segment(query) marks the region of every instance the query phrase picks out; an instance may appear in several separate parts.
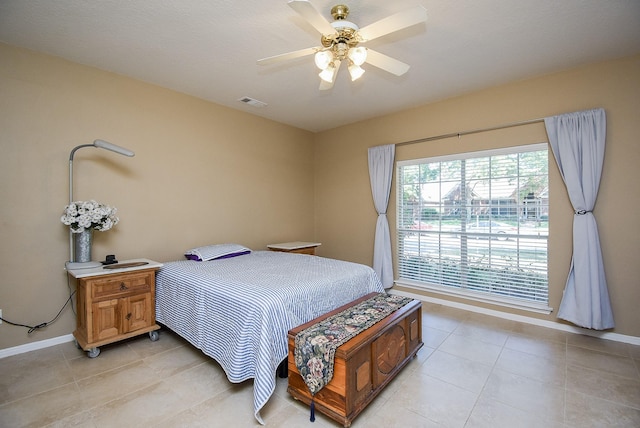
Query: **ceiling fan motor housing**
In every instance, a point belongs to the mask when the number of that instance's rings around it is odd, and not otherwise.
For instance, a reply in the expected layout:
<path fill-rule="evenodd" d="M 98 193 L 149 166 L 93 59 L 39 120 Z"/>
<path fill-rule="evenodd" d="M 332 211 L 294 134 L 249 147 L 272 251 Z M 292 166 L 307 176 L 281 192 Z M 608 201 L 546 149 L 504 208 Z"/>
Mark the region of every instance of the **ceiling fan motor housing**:
<path fill-rule="evenodd" d="M 346 57 L 349 49 L 357 46 L 360 41 L 357 36 L 357 32 L 360 28 L 355 24 L 345 19 L 349 13 L 349 8 L 345 5 L 336 5 L 331 10 L 331 14 L 335 21 L 331 23 L 332 27 L 337 31 L 333 35 L 321 35 L 321 44 L 326 48 L 332 48 L 337 59 L 342 60 Z"/>

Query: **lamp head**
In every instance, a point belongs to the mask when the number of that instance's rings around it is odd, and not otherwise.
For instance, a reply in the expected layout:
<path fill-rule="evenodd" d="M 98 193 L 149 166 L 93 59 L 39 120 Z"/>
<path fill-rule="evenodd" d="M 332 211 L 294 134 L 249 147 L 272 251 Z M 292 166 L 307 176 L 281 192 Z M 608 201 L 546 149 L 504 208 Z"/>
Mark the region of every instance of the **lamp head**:
<path fill-rule="evenodd" d="M 108 142 L 100 139 L 96 139 L 92 144 L 96 147 L 101 148 L 121 154 L 130 157 L 132 157 L 136 154 L 132 151 L 127 149 Z"/>

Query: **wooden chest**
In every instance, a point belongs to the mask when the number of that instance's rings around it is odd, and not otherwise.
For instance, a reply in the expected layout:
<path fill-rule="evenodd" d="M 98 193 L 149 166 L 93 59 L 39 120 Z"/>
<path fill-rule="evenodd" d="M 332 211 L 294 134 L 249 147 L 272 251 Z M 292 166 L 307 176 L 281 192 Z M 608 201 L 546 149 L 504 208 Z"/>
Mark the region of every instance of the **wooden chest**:
<path fill-rule="evenodd" d="M 336 350 L 334 368 L 334 375 L 331 381 L 316 394 L 314 401 L 316 410 L 349 428 L 353 420 L 381 391 L 415 355 L 422 346 L 421 301 L 414 300 L 345 343 Z M 295 398 L 307 404 L 311 403 L 311 396 L 307 387 L 295 365 L 294 351 L 296 334 L 314 324 L 378 294 L 372 293 L 353 302 L 289 331 L 288 338 L 288 392 Z"/>

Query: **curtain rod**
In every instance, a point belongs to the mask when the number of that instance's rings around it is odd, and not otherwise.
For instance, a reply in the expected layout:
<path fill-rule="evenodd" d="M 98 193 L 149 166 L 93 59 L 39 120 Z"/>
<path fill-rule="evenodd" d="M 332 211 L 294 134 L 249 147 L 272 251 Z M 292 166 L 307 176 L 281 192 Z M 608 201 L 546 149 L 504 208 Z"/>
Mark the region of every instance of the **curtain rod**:
<path fill-rule="evenodd" d="M 496 130 L 503 129 L 536 123 L 544 121 L 544 118 L 540 118 L 523 121 L 510 123 L 487 128 L 483 128 L 460 132 L 454 133 L 445 134 L 398 143 L 394 144 L 397 146 L 401 146 L 424 142 L 432 141 L 440 139 L 455 137 Z"/>

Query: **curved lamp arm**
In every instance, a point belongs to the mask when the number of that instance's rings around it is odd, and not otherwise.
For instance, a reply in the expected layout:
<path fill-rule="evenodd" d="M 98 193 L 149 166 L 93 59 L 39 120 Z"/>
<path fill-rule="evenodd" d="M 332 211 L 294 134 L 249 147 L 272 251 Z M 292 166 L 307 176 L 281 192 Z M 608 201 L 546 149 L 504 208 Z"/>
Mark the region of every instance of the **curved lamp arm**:
<path fill-rule="evenodd" d="M 92 144 L 87 144 L 79 145 L 73 148 L 70 153 L 69 160 L 69 204 L 73 203 L 73 161 L 75 153 L 78 149 L 85 147 L 92 147 L 101 148 L 130 157 L 136 156 L 134 152 L 130 150 L 116 145 L 100 139 L 96 139 Z"/>

